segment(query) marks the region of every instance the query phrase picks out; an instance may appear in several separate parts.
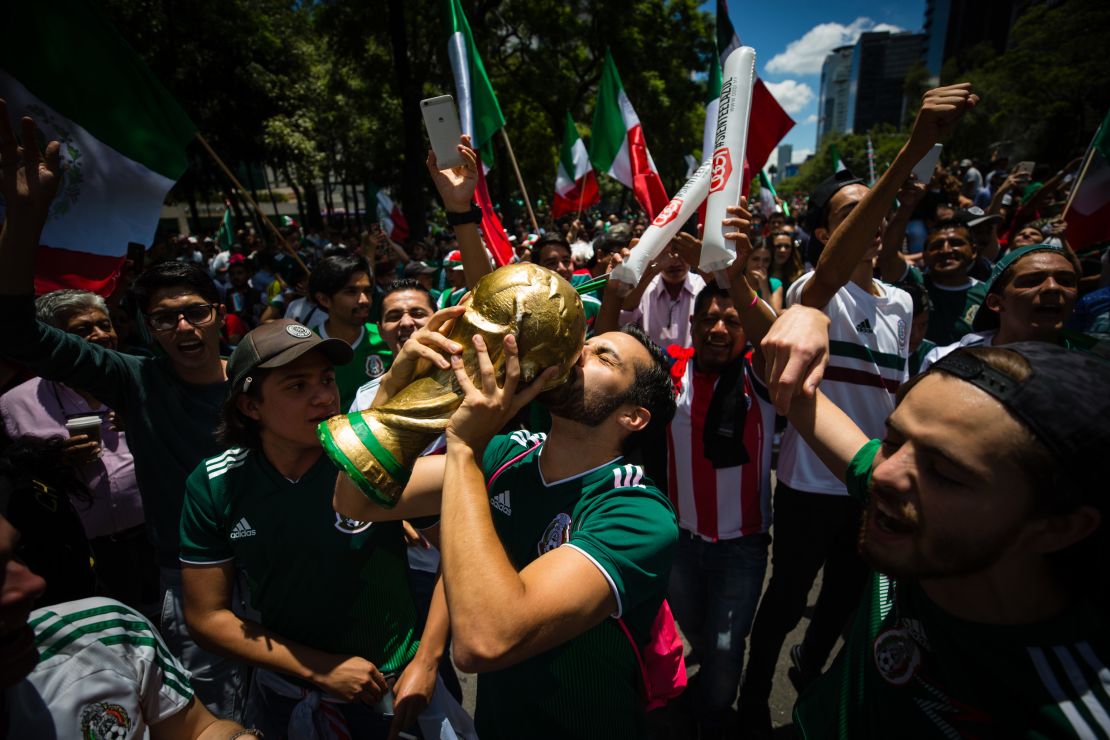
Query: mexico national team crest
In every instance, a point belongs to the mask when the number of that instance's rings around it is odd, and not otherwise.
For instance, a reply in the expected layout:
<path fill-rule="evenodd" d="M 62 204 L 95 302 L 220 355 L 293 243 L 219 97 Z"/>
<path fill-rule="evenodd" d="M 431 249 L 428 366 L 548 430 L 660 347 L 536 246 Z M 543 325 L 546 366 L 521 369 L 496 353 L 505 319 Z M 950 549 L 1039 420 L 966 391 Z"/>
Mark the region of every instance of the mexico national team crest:
<path fill-rule="evenodd" d="M 370 528 L 373 522 L 369 521 L 361 521 L 346 517 L 336 512 L 335 528 L 339 531 L 351 535 L 363 532 Z"/>
<path fill-rule="evenodd" d="M 377 355 L 371 355 L 367 358 L 366 365 L 366 371 L 367 377 L 373 379 L 385 374 L 385 366 L 382 358 Z"/>
<path fill-rule="evenodd" d="M 911 681 L 918 669 L 921 661 L 921 650 L 909 630 L 899 627 L 894 627 L 879 634 L 873 644 L 873 653 L 875 666 L 882 678 L 893 686 L 903 686 Z"/>
<path fill-rule="evenodd" d="M 82 709 L 80 716 L 81 736 L 83 740 L 122 740 L 128 736 L 132 726 L 132 722 L 126 710 L 121 705 L 103 702 L 88 705 Z"/>
<path fill-rule="evenodd" d="M 550 551 L 555 549 L 569 541 L 572 518 L 567 514 L 561 512 L 555 516 L 547 526 L 540 540 L 537 544 L 537 553 L 541 556 Z"/>

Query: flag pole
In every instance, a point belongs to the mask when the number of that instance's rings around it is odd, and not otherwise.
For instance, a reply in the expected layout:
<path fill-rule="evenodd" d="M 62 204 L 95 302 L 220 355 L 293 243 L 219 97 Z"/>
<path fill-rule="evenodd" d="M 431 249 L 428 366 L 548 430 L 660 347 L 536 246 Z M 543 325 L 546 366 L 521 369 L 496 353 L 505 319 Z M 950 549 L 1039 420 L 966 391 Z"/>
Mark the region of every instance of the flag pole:
<path fill-rule="evenodd" d="M 1095 148 L 1093 143 L 1097 141 L 1101 132 L 1102 126 L 1101 123 L 1093 137 L 1085 155 L 1083 166 L 1073 185 L 1066 203 L 1060 218 L 1061 221 L 1066 221 L 1066 217 L 1074 198 L 1078 192 L 1085 176 L 1092 161 Z"/>
<path fill-rule="evenodd" d="M 499 130 L 503 138 L 517 181 L 519 187 L 522 193 L 524 202 L 533 228 L 534 233 L 539 233 L 539 226 L 531 205 L 529 197 L 526 189 L 508 136 L 505 128 L 503 125 Z"/>
<path fill-rule="evenodd" d="M 241 195 L 253 208 L 258 215 L 262 222 L 266 224 L 277 238 L 279 242 L 301 268 L 305 270 L 306 274 L 311 274 L 307 266 L 281 233 L 273 224 L 219 156 L 215 152 L 203 136 L 198 131 L 194 136 L 202 146 L 233 184 Z"/>

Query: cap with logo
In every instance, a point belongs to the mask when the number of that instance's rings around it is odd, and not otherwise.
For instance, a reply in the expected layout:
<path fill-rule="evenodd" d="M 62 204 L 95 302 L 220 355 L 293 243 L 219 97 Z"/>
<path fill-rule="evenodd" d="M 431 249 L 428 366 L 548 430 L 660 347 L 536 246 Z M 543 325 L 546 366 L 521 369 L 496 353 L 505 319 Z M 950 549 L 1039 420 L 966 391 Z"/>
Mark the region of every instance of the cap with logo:
<path fill-rule="evenodd" d="M 463 270 L 462 258 L 460 250 L 453 250 L 445 256 L 443 264 L 445 269 L 450 270 Z"/>
<path fill-rule="evenodd" d="M 955 220 L 971 228 L 990 223 L 1000 224 L 1003 220 L 1000 214 L 986 214 L 984 210 L 977 206 L 972 206 L 958 212 L 955 217 Z"/>
<path fill-rule="evenodd" d="M 232 385 L 232 392 L 247 391 L 252 380 L 251 373 L 258 369 L 273 369 L 289 364 L 314 349 L 320 349 L 334 365 L 348 364 L 353 359 L 353 350 L 345 341 L 335 338 L 323 339 L 306 327 L 290 319 L 281 319 L 260 326 L 247 333 L 232 354 L 227 363 L 227 373 Z"/>

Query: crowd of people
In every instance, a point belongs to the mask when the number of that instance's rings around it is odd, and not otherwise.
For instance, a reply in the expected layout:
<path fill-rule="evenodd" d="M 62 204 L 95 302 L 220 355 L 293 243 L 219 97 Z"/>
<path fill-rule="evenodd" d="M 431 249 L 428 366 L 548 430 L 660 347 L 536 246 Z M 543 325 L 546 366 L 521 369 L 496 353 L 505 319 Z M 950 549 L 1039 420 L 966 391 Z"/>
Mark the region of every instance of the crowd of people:
<path fill-rule="evenodd" d="M 142 265 L 128 264 L 108 298 L 75 289 L 34 296 L 34 256 L 61 173 L 57 142 L 41 148 L 33 120 L 14 123 L 0 100 L 0 195 L 7 209 L 0 237 L 4 445 L 0 469 L 0 737 L 209 738 L 629 738 L 659 736 L 678 722 L 687 737 L 771 737 L 774 675 L 786 649 L 796 728 L 803 737 L 1098 737 L 1110 735 L 1106 506 L 1110 440 L 1110 262 L 1106 248 L 1074 252 L 1061 216 L 1078 161 L 1051 176 L 1006 161 L 939 163 L 929 183 L 911 170 L 980 100 L 967 83 L 929 90 L 901 152 L 873 185 L 842 169 L 808 193 L 800 217 L 733 205 L 722 225 L 737 257 L 725 273 L 701 274 L 699 228 L 681 229 L 632 288 L 603 278 L 628 259 L 649 223 L 641 214 L 592 212 L 549 224 L 541 234 L 513 225 L 514 260 L 535 263 L 581 290 L 585 343 L 578 359 L 524 384 L 516 339 L 460 345 L 443 331 L 469 310 L 468 292 L 495 268 L 472 203 L 480 164 L 463 136 L 460 168 L 427 167 L 450 226 L 400 245 L 381 229 L 307 231 L 288 223 L 280 245 L 244 229 L 223 249 L 214 233 L 161 237 Z M 430 367 L 453 373 L 462 404 L 411 468 L 395 507 L 370 499 L 324 452 L 316 428 L 330 417 L 382 407 Z M 465 712 L 456 670 L 478 674 L 475 717 Z M 788 645 L 819 573 L 822 583 L 801 642 Z"/>

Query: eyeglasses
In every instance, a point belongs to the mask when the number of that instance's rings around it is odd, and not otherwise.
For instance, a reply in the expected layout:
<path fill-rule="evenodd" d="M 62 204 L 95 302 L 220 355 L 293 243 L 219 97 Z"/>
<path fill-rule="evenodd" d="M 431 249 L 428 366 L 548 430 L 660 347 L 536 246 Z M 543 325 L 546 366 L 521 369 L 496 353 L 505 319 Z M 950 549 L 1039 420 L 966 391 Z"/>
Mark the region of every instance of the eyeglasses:
<path fill-rule="evenodd" d="M 174 330 L 178 325 L 182 316 L 191 326 L 198 327 L 211 323 L 215 317 L 217 304 L 196 304 L 179 309 L 171 309 L 157 310 L 147 314 L 147 323 L 154 332 L 166 332 Z"/>

